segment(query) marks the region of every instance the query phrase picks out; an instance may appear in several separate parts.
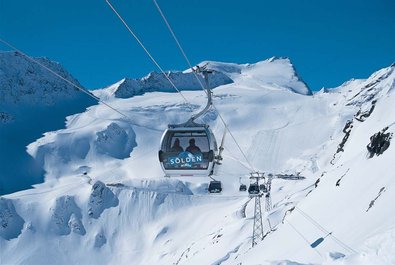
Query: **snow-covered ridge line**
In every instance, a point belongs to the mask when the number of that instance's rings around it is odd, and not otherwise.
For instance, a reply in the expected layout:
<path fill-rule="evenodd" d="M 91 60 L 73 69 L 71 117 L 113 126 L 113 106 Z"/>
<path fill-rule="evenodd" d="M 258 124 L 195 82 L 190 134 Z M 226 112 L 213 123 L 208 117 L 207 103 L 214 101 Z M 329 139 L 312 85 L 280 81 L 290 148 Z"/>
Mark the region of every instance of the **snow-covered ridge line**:
<path fill-rule="evenodd" d="M 213 88 L 235 82 L 240 78 L 244 79 L 248 78 L 252 81 L 249 85 L 258 87 L 264 85 L 274 86 L 300 94 L 307 95 L 312 95 L 312 91 L 308 87 L 306 83 L 301 79 L 289 58 L 281 57 L 272 57 L 272 58 L 253 64 L 241 64 L 206 61 L 200 63 L 199 66 L 205 66 L 209 69 L 215 71 L 210 75 L 209 82 L 209 86 Z M 162 73 L 152 72 L 145 77 L 138 79 L 125 78 L 110 86 L 100 92 L 96 92 L 97 95 L 106 96 L 114 95 L 117 98 L 129 98 L 138 95 L 142 95 L 147 92 L 177 92 L 167 78 Z M 200 74 L 195 75 L 190 68 L 181 72 L 168 72 L 167 76 L 180 91 L 186 91 L 201 90 L 205 82 Z M 200 81 L 196 80 L 197 75 Z"/>

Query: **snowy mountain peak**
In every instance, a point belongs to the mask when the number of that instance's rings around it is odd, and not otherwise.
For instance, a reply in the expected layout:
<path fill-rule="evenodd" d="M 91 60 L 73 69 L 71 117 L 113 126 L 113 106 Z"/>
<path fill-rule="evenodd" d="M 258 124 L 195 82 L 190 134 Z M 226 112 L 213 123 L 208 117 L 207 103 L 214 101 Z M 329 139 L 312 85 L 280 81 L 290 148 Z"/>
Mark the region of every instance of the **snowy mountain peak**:
<path fill-rule="evenodd" d="M 198 64 L 201 67 L 205 66 L 209 69 L 215 71 L 210 75 L 209 82 L 211 88 L 229 84 L 234 82 L 244 86 L 255 88 L 267 88 L 271 90 L 287 90 L 304 95 L 312 95 L 312 92 L 299 76 L 289 58 L 283 57 L 272 57 L 272 58 L 253 64 L 240 64 L 209 61 L 204 61 Z M 96 95 L 102 96 L 112 94 L 119 98 L 127 98 L 146 93 L 158 91 L 163 92 L 177 92 L 163 73 L 151 72 L 146 76 L 139 79 L 134 79 L 126 78 L 109 87 L 101 92 L 97 91 Z M 201 81 L 196 80 L 196 76 L 192 71 L 192 69 L 188 69 L 181 72 L 168 72 L 167 76 L 179 90 L 201 90 L 204 83 L 203 76 L 197 75 Z"/>
<path fill-rule="evenodd" d="M 39 104 L 52 105 L 57 101 L 67 98 L 73 98 L 79 93 L 77 89 L 52 74 L 41 66 L 17 52 L 0 52 L 0 85 L 2 88 L 0 91 L 0 101 L 3 103 L 16 104 L 20 102 L 31 104 Z M 45 58 L 34 58 L 40 63 L 51 69 L 58 74 L 75 84 L 81 86 L 77 80 L 58 63 Z"/>
<path fill-rule="evenodd" d="M 289 62 L 290 64 L 291 62 L 289 58 L 290 57 L 275 56 L 272 57 L 266 60 L 269 62 L 273 62 L 277 60 L 284 60 Z"/>
<path fill-rule="evenodd" d="M 294 66 L 288 57 L 273 57 L 266 60 L 258 62 L 254 64 L 238 64 L 230 63 L 212 62 L 210 61 L 201 63 L 201 65 L 208 65 L 208 68 L 224 73 L 230 77 L 235 83 L 239 83 L 241 85 L 253 88 L 266 88 L 270 90 L 276 89 L 287 90 L 304 95 L 312 95 L 311 91 L 307 85 L 299 76 Z"/>

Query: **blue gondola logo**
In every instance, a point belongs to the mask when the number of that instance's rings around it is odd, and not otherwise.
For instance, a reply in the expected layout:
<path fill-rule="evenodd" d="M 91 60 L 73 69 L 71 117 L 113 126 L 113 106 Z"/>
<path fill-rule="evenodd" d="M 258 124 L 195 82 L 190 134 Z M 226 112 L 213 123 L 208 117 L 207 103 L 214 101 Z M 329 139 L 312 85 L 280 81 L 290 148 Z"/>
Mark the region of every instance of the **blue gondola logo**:
<path fill-rule="evenodd" d="M 193 154 L 189 152 L 185 151 L 180 153 L 177 156 L 173 157 L 169 157 L 169 165 L 170 167 L 181 168 L 191 168 L 195 166 L 193 165 L 199 164 L 203 162 L 203 156 L 201 153 Z"/>

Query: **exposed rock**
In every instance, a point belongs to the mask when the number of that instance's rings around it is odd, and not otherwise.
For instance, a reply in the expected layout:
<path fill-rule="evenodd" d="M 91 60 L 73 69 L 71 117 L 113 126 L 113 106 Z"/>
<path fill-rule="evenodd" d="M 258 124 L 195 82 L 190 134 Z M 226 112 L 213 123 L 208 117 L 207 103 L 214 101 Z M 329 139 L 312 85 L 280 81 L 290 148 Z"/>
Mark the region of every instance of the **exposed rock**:
<path fill-rule="evenodd" d="M 81 209 L 77 206 L 75 202 L 74 197 L 66 195 L 61 197 L 57 198 L 54 206 L 50 209 L 51 213 L 51 224 L 52 230 L 56 233 L 60 235 L 68 235 L 72 231 L 81 235 L 85 234 L 85 229 L 81 221 L 82 216 L 81 213 Z"/>
<path fill-rule="evenodd" d="M 5 238 L 3 239 L 9 240 L 15 238 L 16 238 L 21 234 L 23 227 L 25 221 L 18 214 L 16 211 L 12 200 L 3 198 L 0 198 L 0 237 Z"/>
<path fill-rule="evenodd" d="M 97 181 L 93 186 L 92 188 L 92 192 L 89 198 L 89 204 L 88 202 L 89 207 L 88 212 L 89 216 L 96 219 L 99 218 L 101 214 L 104 210 L 108 208 L 117 206 L 119 203 L 119 201 L 115 194 L 103 183 L 101 181 Z"/>
<path fill-rule="evenodd" d="M 115 158 L 122 159 L 130 156 L 130 154 L 135 146 L 137 145 L 136 140 L 135 141 L 136 136 L 134 132 L 131 128 L 127 131 L 119 126 L 119 125 L 115 123 L 111 123 L 106 129 L 97 133 L 97 138 L 95 143 L 97 148 L 99 152 L 103 153 Z"/>
<path fill-rule="evenodd" d="M 352 105 L 361 107 L 362 106 L 366 103 L 370 101 L 373 101 L 382 91 L 382 86 L 380 86 L 380 83 L 385 81 L 388 77 L 390 77 L 393 72 L 395 68 L 393 67 L 389 67 L 385 69 L 383 69 L 373 74 L 368 80 L 368 81 L 354 97 L 350 99 L 346 105 L 348 106 Z"/>
<path fill-rule="evenodd" d="M 337 180 L 335 186 L 338 186 L 336 187 L 340 186 L 340 184 L 342 180 L 347 174 L 349 172 L 350 168 L 348 168 L 346 172 Z"/>
<path fill-rule="evenodd" d="M 357 121 L 364 122 L 372 113 L 375 108 L 376 100 L 373 100 L 371 104 L 371 106 L 369 110 L 364 110 L 366 111 L 359 110 L 354 117 Z"/>
<path fill-rule="evenodd" d="M 347 142 L 348 138 L 350 137 L 351 131 L 353 127 L 353 120 L 348 120 L 346 123 L 346 124 L 343 129 L 343 133 L 345 133 L 345 134 L 342 140 L 338 146 L 337 147 L 336 153 L 334 153 L 332 158 L 330 162 L 333 166 L 335 163 L 335 161 L 338 153 L 343 152 L 344 152 L 344 146 Z"/>
<path fill-rule="evenodd" d="M 106 245 L 107 240 L 104 234 L 103 233 L 99 233 L 97 234 L 96 234 L 95 238 L 94 247 L 99 248 L 101 248 L 105 243 Z"/>
<path fill-rule="evenodd" d="M 138 95 L 142 95 L 147 92 L 153 92 L 157 91 L 166 92 L 177 92 L 169 81 L 164 74 L 160 73 L 152 72 L 147 76 L 140 79 L 124 79 L 115 92 L 115 97 L 120 98 L 127 98 L 132 97 Z M 166 75 L 178 89 L 183 90 L 202 90 L 201 84 L 205 84 L 203 79 L 199 74 L 198 77 L 200 82 L 195 78 L 195 73 L 171 72 Z M 219 72 L 214 71 L 210 76 L 210 81 L 209 85 L 211 89 L 212 88 L 222 85 L 233 83 L 233 80 L 224 74 Z"/>
<path fill-rule="evenodd" d="M 74 97 L 80 93 L 78 89 L 54 75 L 44 68 L 36 63 L 28 59 L 23 55 L 17 52 L 0 52 L 0 70 L 2 74 L 0 77 L 0 84 L 2 88 L 0 91 L 0 102 L 15 104 L 22 102 L 29 104 L 52 105 L 57 101 Z M 80 83 L 58 63 L 45 58 L 33 58 L 38 62 L 74 84 L 81 87 Z"/>
<path fill-rule="evenodd" d="M 385 187 L 382 187 L 379 192 L 377 196 L 370 202 L 368 207 L 366 211 L 367 212 L 373 207 L 377 199 L 386 191 Z"/>
<path fill-rule="evenodd" d="M 346 143 L 350 135 L 351 131 L 353 127 L 353 120 L 348 120 L 344 128 L 343 129 L 343 133 L 345 133 L 345 135 L 342 140 L 337 149 L 336 153 L 343 152 L 344 152 L 344 146 Z"/>
<path fill-rule="evenodd" d="M 85 229 L 82 223 L 80 218 L 79 218 L 73 213 L 70 218 L 69 223 L 68 221 L 68 226 L 69 226 L 72 232 L 82 235 L 85 235 L 86 233 Z"/>
<path fill-rule="evenodd" d="M 388 132 L 389 133 L 384 133 L 387 131 L 388 127 L 386 127 L 386 128 L 370 137 L 370 142 L 367 146 L 367 148 L 369 152 L 369 158 L 371 158 L 375 155 L 379 156 L 380 155 L 382 154 L 389 148 L 391 139 L 393 134 Z"/>

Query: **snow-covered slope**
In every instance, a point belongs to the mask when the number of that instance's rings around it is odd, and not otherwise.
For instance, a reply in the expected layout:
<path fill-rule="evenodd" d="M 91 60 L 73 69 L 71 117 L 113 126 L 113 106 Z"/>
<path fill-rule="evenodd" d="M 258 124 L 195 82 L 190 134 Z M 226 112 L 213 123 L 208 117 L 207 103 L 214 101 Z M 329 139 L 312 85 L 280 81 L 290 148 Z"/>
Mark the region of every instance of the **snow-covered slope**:
<path fill-rule="evenodd" d="M 31 142 L 40 137 L 44 132 L 64 127 L 64 116 L 83 111 L 86 107 L 96 103 L 71 86 L 50 73 L 45 69 L 16 52 L 0 52 L 0 159 L 1 163 L 0 178 L 0 195 L 31 187 L 31 185 L 42 181 L 43 173 L 42 168 L 26 153 L 26 146 Z M 73 83 L 80 85 L 61 65 L 44 58 L 37 58 L 38 61 Z"/>
<path fill-rule="evenodd" d="M 282 204 L 291 203 L 297 207 L 288 215 L 283 224 L 279 225 L 276 231 L 268 235 L 259 246 L 238 259 L 245 264 L 254 264 L 260 257 L 269 260 L 292 260 L 305 263 L 346 264 L 395 264 L 395 250 L 394 232 L 395 217 L 391 211 L 395 194 L 394 164 L 395 152 L 391 142 L 388 148 L 381 154 L 370 155 L 367 146 L 372 143 L 372 136 L 381 131 L 392 135 L 395 130 L 395 112 L 392 105 L 395 101 L 395 67 L 391 66 L 374 73 L 369 79 L 347 83 L 333 91 L 331 97 L 338 99 L 332 103 L 353 110 L 355 115 L 346 123 L 343 132 L 332 138 L 335 144 L 327 145 L 317 157 L 317 164 L 320 169 L 315 176 L 317 177 L 316 188 L 291 195 L 278 203 Z M 316 249 L 308 246 L 320 238 L 325 239 Z M 328 94 L 317 94 L 316 97 L 328 97 Z M 361 119 L 361 112 L 366 114 Z M 275 211 L 268 216 L 275 215 Z M 338 92 L 338 96 L 333 95 Z"/>
<path fill-rule="evenodd" d="M 264 214 L 265 239 L 252 249 L 251 244 L 254 204 L 247 194 L 238 190 L 240 182 L 248 185 L 249 165 L 231 137 L 226 138 L 223 164 L 215 178 L 222 181 L 224 190 L 221 195 L 208 195 L 207 190 L 208 178 L 165 179 L 157 160 L 160 137 L 168 123 L 178 123 L 186 120 L 206 102 L 203 91 L 183 91 L 190 104 L 186 104 L 177 93 L 151 92 L 137 97 L 117 98 L 113 93 L 123 81 L 95 93 L 129 117 L 124 119 L 101 104 L 89 108 L 85 112 L 67 117 L 66 129 L 50 132 L 28 146 L 28 151 L 46 170 L 46 181 L 32 189 L 3 196 L 0 202 L 0 225 L 1 264 L 228 264 L 391 264 L 395 263 L 394 218 L 390 208 L 395 197 L 395 181 L 393 177 L 395 152 L 391 141 L 385 147 L 377 146 L 377 136 L 389 135 L 395 131 L 395 113 L 393 109 L 395 76 L 394 66 L 382 69 L 367 79 L 348 82 L 328 93 L 322 91 L 311 96 L 307 86 L 297 77 L 289 60 L 273 58 L 253 65 L 243 65 L 209 62 L 208 66 L 229 77 L 234 82 L 214 88 L 214 102 L 254 169 L 282 177 L 273 179 L 271 196 L 273 208 Z M 202 118 L 220 139 L 224 128 L 216 112 L 211 111 Z M 299 178 L 286 178 L 295 174 Z"/>

